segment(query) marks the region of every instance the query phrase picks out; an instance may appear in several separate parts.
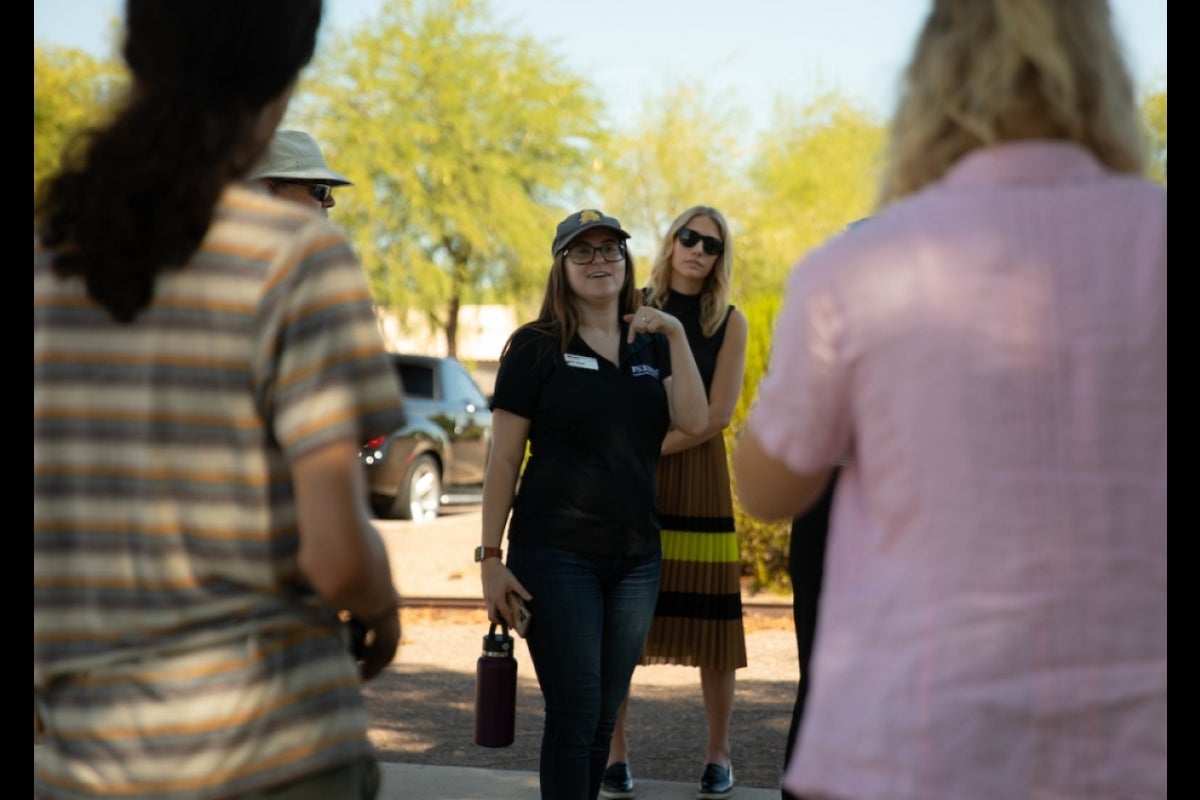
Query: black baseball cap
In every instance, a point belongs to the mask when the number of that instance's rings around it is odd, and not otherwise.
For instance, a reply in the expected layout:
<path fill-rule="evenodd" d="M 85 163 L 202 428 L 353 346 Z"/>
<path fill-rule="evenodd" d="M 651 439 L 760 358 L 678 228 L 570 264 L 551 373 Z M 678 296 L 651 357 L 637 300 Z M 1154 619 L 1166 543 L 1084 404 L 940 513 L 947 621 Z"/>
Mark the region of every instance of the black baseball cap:
<path fill-rule="evenodd" d="M 621 228 L 619 221 L 614 217 L 606 215 L 601 211 L 593 209 L 586 209 L 572 214 L 558 224 L 552 247 L 552 257 L 556 257 L 561 252 L 580 234 L 593 228 L 604 227 L 612 229 L 623 239 L 629 239 L 631 235 Z"/>

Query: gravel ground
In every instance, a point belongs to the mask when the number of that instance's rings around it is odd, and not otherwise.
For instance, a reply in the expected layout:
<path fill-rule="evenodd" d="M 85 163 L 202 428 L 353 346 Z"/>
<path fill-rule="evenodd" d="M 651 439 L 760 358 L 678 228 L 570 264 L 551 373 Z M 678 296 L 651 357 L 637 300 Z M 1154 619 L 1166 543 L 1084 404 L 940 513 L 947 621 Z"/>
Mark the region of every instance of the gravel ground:
<path fill-rule="evenodd" d="M 403 611 L 401 650 L 395 663 L 365 689 L 372 725 L 371 736 L 383 761 L 537 771 L 542 719 L 541 697 L 524 642 L 517 641 L 518 679 L 516 738 L 512 747 L 492 749 L 475 745 L 472 740 L 475 663 L 488 625 L 482 611 L 451 612 Z M 747 617 L 748 667 L 739 671 L 732 730 L 734 772 L 739 785 L 777 788 L 798 671 L 790 617 Z M 636 778 L 691 782 L 697 780 L 703 767 L 705 724 L 697 669 L 661 665 L 640 667 L 634 676 L 628 729 L 631 743 L 630 761 Z"/>
<path fill-rule="evenodd" d="M 537 771 L 543 713 L 540 692 L 524 641 L 517 641 L 518 683 L 516 738 L 512 747 L 489 749 L 472 743 L 475 666 L 488 625 L 482 610 L 436 612 L 413 607 L 402 610 L 402 643 L 395 663 L 365 689 L 372 726 L 371 735 L 383 761 Z M 748 666 L 739 671 L 731 734 L 735 778 L 740 786 L 777 788 L 798 674 L 796 647 L 790 614 L 746 614 Z M 639 667 L 634 676 L 627 729 L 630 740 L 630 761 L 635 778 L 695 782 L 703 769 L 705 722 L 697 668 L 660 665 Z M 425 524 L 378 521 L 388 547 L 397 588 L 407 598 L 479 598 L 481 592 L 472 553 L 479 541 L 480 519 L 478 506 L 464 506 Z M 790 609 L 790 597 L 766 598 Z"/>

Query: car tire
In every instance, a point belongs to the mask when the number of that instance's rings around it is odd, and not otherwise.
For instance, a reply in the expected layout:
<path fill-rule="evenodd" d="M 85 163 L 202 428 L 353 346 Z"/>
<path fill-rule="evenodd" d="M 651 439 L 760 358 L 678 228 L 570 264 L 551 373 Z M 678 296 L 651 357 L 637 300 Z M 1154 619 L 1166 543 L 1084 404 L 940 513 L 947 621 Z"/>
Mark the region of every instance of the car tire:
<path fill-rule="evenodd" d="M 439 514 L 442 491 L 442 484 L 440 472 L 437 462 L 431 455 L 426 454 L 418 457 L 410 467 L 396 496 L 392 510 L 392 515 L 399 519 L 417 522 L 426 522 L 435 519 Z"/>

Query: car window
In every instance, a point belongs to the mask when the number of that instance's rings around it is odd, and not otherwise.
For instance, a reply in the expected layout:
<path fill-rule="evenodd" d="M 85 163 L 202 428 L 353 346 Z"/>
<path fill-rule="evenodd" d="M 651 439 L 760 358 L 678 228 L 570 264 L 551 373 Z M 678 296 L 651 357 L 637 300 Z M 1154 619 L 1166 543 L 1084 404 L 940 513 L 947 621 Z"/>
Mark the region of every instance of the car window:
<path fill-rule="evenodd" d="M 421 365 L 404 363 L 397 361 L 396 366 L 404 395 L 419 398 L 432 399 L 434 395 L 434 381 L 432 368 Z"/>

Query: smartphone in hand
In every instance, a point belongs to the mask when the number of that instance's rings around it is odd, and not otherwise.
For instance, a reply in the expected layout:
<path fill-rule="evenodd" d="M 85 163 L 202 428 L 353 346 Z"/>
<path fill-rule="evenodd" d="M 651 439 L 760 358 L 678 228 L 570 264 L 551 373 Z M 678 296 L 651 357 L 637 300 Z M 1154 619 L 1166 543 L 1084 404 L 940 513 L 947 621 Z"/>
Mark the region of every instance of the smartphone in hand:
<path fill-rule="evenodd" d="M 507 600 L 510 612 L 515 620 L 515 624 L 514 629 L 518 635 L 525 638 L 532 616 L 532 614 L 524 600 L 516 593 L 510 591 L 507 596 Z"/>

